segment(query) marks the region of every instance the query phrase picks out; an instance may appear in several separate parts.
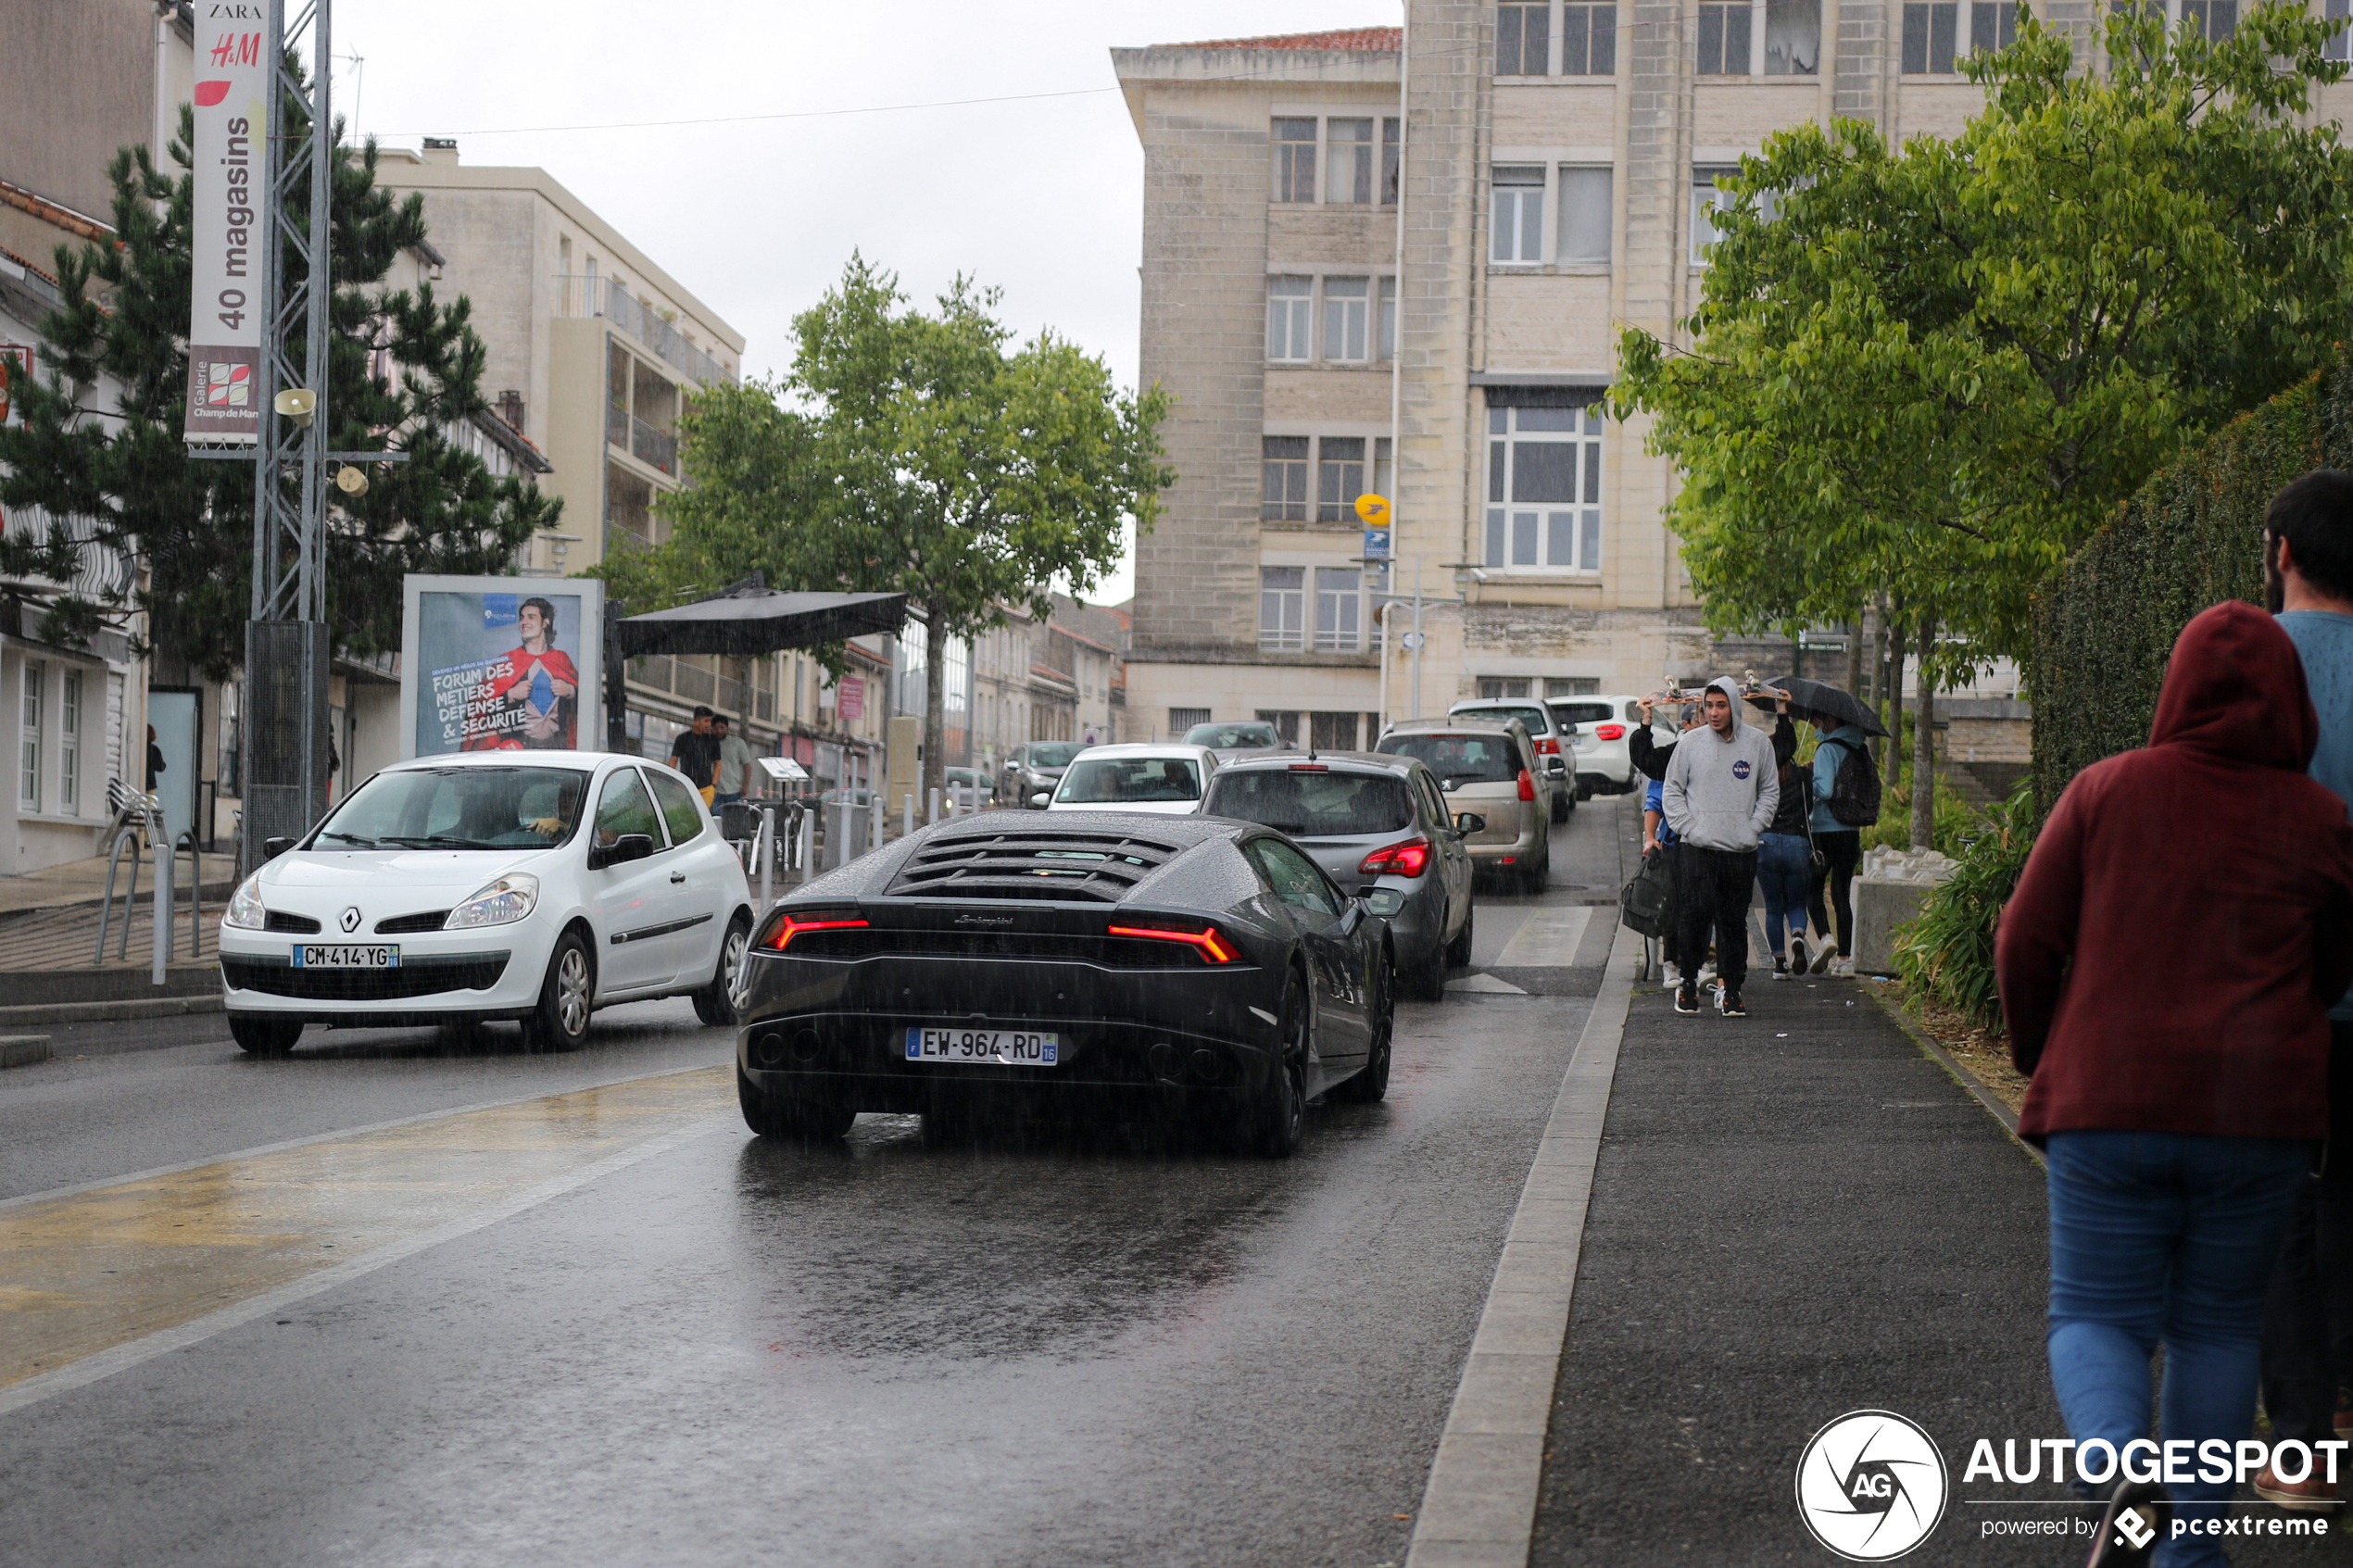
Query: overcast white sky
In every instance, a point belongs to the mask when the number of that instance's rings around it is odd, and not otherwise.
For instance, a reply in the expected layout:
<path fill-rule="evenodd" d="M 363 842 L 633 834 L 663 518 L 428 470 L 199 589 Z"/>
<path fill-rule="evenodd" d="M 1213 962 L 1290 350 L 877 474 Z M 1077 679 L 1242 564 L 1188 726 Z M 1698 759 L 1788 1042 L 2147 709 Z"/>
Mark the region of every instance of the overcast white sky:
<path fill-rule="evenodd" d="M 334 52 L 365 59 L 338 72 L 338 110 L 386 144 L 413 145 L 422 134 L 456 135 L 464 163 L 544 166 L 746 336 L 745 370 L 761 375 L 789 361 L 789 322 L 835 280 L 853 248 L 899 272 L 909 293 L 926 301 L 960 270 L 1004 289 L 1002 316 L 1024 335 L 1048 326 L 1108 360 L 1123 386 L 1137 377 L 1141 153 L 1107 57 L 1110 47 L 1399 22 L 1399 0 L 1206 0 L 1173 6 L 1122 0 L 897 0 L 891 4 L 673 0 L 665 6 L 602 0 L 336 0 Z M 516 129 L 844 109 L 1076 90 L 1079 95 L 732 124 L 561 131 Z M 1094 596 L 1116 603 L 1132 591 L 1126 570 Z"/>

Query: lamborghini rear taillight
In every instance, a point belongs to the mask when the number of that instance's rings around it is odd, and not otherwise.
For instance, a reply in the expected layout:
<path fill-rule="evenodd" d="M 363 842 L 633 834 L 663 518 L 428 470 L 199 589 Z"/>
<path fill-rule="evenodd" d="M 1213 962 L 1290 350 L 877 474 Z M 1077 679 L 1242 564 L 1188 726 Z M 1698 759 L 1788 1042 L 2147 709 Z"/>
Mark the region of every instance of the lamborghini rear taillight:
<path fill-rule="evenodd" d="M 1200 931 L 1151 927 L 1113 925 L 1108 928 L 1108 935 L 1154 939 L 1188 944 L 1193 947 L 1205 963 L 1221 964 L 1232 962 L 1237 955 L 1225 942 L 1214 925 Z"/>

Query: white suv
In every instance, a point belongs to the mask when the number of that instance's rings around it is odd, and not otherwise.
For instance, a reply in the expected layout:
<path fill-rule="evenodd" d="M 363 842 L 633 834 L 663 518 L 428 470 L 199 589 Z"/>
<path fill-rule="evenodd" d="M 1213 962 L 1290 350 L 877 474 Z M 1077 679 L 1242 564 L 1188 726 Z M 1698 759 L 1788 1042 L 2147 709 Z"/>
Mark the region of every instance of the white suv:
<path fill-rule="evenodd" d="M 1638 699 L 1631 695 L 1598 696 L 1548 698 L 1546 704 L 1562 729 L 1570 734 L 1577 792 L 1581 798 L 1603 793 L 1620 794 L 1637 787 L 1637 775 L 1629 756 L 1628 740 L 1642 721 Z"/>

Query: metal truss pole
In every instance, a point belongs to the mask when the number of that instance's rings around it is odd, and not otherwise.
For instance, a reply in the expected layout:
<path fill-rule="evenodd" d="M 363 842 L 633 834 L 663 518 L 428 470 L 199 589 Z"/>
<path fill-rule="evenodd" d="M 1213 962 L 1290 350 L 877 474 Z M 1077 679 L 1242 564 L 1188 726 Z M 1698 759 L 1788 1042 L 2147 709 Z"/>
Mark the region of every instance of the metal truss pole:
<path fill-rule="evenodd" d="M 265 40 L 272 78 L 266 196 L 259 214 L 260 300 L 266 312 L 259 362 L 251 608 L 246 638 L 247 736 L 245 868 L 259 865 L 271 839 L 298 837 L 324 814 L 327 786 L 329 678 L 324 564 L 325 465 L 329 430 L 329 354 L 333 144 L 330 0 L 308 0 L 288 19 L 288 0 L 268 0 Z M 287 417 L 276 409 L 279 393 L 304 388 L 316 399 L 307 418 Z M 307 82 L 286 59 L 307 36 L 312 66 Z"/>

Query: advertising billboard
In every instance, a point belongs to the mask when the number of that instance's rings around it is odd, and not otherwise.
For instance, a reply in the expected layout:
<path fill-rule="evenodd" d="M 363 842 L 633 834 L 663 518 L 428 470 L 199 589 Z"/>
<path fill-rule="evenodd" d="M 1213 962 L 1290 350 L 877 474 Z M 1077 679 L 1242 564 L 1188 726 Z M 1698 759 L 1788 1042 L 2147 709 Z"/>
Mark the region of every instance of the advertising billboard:
<path fill-rule="evenodd" d="M 195 8 L 191 318 L 188 335 L 190 382 L 183 438 L 195 444 L 253 444 L 259 438 L 258 363 L 267 303 L 260 296 L 263 205 L 267 199 L 270 78 L 259 5 L 213 5 Z"/>
<path fill-rule="evenodd" d="M 400 694 L 401 746 L 403 758 L 473 750 L 604 749 L 600 713 L 602 583 L 591 579 L 409 575 L 405 578 Z"/>

